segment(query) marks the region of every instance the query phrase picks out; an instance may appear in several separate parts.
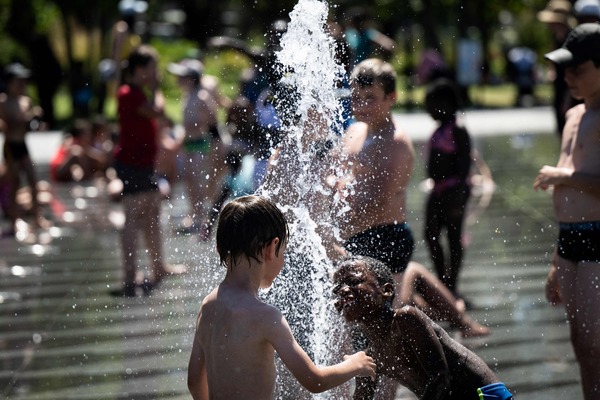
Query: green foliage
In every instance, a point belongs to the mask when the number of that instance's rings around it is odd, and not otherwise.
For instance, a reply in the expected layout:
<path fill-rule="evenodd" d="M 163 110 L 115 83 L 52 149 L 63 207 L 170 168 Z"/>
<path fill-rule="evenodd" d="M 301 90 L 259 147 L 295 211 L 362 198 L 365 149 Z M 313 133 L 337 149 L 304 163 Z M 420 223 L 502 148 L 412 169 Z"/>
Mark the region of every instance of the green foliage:
<path fill-rule="evenodd" d="M 36 25 L 35 29 L 37 33 L 46 33 L 50 31 L 50 30 L 60 18 L 60 10 L 57 5 L 52 2 L 44 0 L 33 0 L 33 6 L 36 18 Z"/>
<path fill-rule="evenodd" d="M 407 69 L 416 64 L 425 45 L 424 12 L 433 19 L 431 29 L 435 30 L 439 41 L 438 45 L 450 65 L 454 64 L 455 41 L 471 24 L 489 29 L 489 42 L 487 59 L 492 75 L 502 77 L 505 65 L 502 33 L 510 30 L 520 45 L 531 47 L 537 52 L 541 63 L 543 54 L 551 48 L 551 35 L 546 25 L 537 21 L 536 13 L 546 5 L 547 0 L 507 0 L 499 2 L 476 0 L 413 0 L 407 1 L 379 0 L 368 5 L 377 25 L 387 32 L 393 33 L 400 44 L 398 51 L 391 60 L 400 76 L 399 92 L 405 103 L 420 103 L 420 88 L 413 89 L 407 75 Z M 210 0 L 173 0 L 173 5 L 182 7 L 189 15 L 186 30 L 189 39 L 164 41 L 156 39 L 151 42 L 158 50 L 161 56 L 160 66 L 164 79 L 164 91 L 169 103 L 168 109 L 176 110 L 181 96 L 174 77 L 166 72 L 167 63 L 186 57 L 190 49 L 202 48 L 205 36 L 213 32 L 202 23 L 207 15 L 216 27 L 221 30 L 221 13 L 228 11 L 238 11 L 240 36 L 253 45 L 262 46 L 265 29 L 274 18 L 286 18 L 298 0 L 221 0 L 217 2 Z M 14 38 L 9 36 L 6 27 L 9 22 L 9 12 L 17 6 L 19 10 L 30 5 L 34 11 L 34 27 L 22 31 L 46 33 L 60 25 L 64 21 L 73 21 L 89 30 L 99 29 L 105 39 L 109 37 L 108 31 L 118 14 L 118 0 L 0 0 L 0 65 L 16 59 L 28 62 L 28 51 Z M 202 55 L 206 72 L 219 78 L 222 92 L 229 97 L 236 97 L 240 73 L 249 66 L 249 60 L 235 51 L 206 52 Z M 511 105 L 514 88 L 508 85 L 500 87 L 487 87 L 483 90 L 476 89 L 483 104 L 493 106 Z M 366 2 L 359 0 L 335 0 L 329 2 L 331 13 L 336 14 L 354 5 L 364 6 Z M 149 0 L 148 21 L 156 20 L 165 4 L 162 0 Z M 503 26 L 498 15 L 503 11 L 508 11 L 515 17 L 511 26 Z M 64 59 L 66 44 L 52 43 L 60 52 L 63 66 L 68 64 Z M 95 73 L 96 58 L 86 61 L 85 68 Z M 66 107 L 61 107 L 58 112 L 68 112 Z"/>

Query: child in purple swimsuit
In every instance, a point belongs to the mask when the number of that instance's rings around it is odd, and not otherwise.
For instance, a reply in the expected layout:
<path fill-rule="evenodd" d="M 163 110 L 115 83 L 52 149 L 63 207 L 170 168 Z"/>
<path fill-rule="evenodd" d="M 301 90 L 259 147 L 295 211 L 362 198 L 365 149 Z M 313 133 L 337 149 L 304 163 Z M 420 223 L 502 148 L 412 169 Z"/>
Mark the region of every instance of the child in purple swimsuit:
<path fill-rule="evenodd" d="M 427 111 L 439 124 L 429 140 L 429 155 L 426 167 L 428 176 L 434 183 L 426 204 L 425 227 L 425 237 L 438 278 L 456 295 L 458 275 L 462 265 L 463 251 L 461 240 L 465 211 L 470 194 L 468 179 L 472 161 L 470 139 L 467 129 L 457 122 L 456 114 L 460 107 L 460 96 L 452 82 L 446 79 L 438 79 L 428 89 L 425 100 Z M 449 245 L 449 262 L 447 262 L 441 243 L 441 232 L 445 227 Z"/>

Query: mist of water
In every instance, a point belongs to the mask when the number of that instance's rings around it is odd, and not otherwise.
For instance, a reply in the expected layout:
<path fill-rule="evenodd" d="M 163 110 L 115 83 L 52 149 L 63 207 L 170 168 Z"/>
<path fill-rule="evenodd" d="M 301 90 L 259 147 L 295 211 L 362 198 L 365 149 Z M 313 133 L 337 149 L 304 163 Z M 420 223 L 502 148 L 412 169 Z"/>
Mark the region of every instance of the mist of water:
<path fill-rule="evenodd" d="M 336 85 L 345 71 L 336 60 L 333 40 L 327 31 L 328 6 L 323 2 L 315 0 L 300 0 L 291 13 L 287 31 L 281 38 L 281 50 L 276 54 L 284 74 L 281 83 L 292 95 L 284 101 L 292 100 L 284 104 L 284 117 L 287 121 L 278 156 L 260 192 L 276 201 L 279 206 L 286 214 L 291 232 L 286 265 L 267 297 L 282 310 L 299 342 L 317 363 L 323 365 L 338 361 L 333 359 L 336 353 L 330 350 L 340 346 L 334 343 L 336 336 L 334 326 L 339 326 L 331 306 L 331 292 L 329 275 L 332 265 L 326 253 L 321 234 L 325 231 L 336 233 L 335 223 L 328 217 L 332 198 L 323 177 L 329 173 L 336 174 L 339 169 L 331 160 L 324 160 L 316 155 L 316 150 L 325 143 L 335 142 L 338 138 L 334 132 L 341 132 L 341 110 L 336 94 Z"/>

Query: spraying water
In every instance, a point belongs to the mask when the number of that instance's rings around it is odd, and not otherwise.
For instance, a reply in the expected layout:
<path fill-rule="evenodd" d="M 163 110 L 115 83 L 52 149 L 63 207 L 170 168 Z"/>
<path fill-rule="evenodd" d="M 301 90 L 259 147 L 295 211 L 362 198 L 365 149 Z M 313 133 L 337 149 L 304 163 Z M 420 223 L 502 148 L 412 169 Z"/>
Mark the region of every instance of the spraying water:
<path fill-rule="evenodd" d="M 336 94 L 336 87 L 345 72 L 343 68 L 336 60 L 333 40 L 326 30 L 328 6 L 319 0 L 300 0 L 291 13 L 287 31 L 281 38 L 281 49 L 277 54 L 283 78 L 280 83 L 284 89 L 275 93 L 284 122 L 283 138 L 276 158 L 260 192 L 276 201 L 288 218 L 291 236 L 287 248 L 288 255 L 284 269 L 266 297 L 268 301 L 276 304 L 283 312 L 300 344 L 319 365 L 330 364 L 337 353 L 330 350 L 339 348 L 333 326 L 339 326 L 331 306 L 329 273 L 332 267 L 321 238 L 334 234 L 337 230 L 333 221 L 329 218 L 332 201 L 331 192 L 322 178 L 329 174 L 338 174 L 339 169 L 325 153 L 337 139 L 335 132 L 341 132 L 342 113 Z M 279 398 L 299 398 L 297 393 L 291 393 L 292 388 L 278 389 Z"/>

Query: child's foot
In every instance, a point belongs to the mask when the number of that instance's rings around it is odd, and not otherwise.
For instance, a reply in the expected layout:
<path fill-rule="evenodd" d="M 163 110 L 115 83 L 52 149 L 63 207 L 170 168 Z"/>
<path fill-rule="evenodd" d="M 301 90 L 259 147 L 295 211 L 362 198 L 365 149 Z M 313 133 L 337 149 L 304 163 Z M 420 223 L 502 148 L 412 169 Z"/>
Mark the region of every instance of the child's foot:
<path fill-rule="evenodd" d="M 465 301 L 461 298 L 457 298 L 455 302 L 455 306 L 457 310 L 458 310 L 460 314 L 464 314 L 465 313 L 467 309 Z"/>
<path fill-rule="evenodd" d="M 462 319 L 461 327 L 460 325 L 458 330 L 460 330 L 463 338 L 480 337 L 489 335 L 491 332 L 490 328 L 480 324 L 474 320 L 469 317 L 465 315 Z"/>
<path fill-rule="evenodd" d="M 110 294 L 115 297 L 136 297 L 136 285 L 133 283 L 129 283 L 124 285 L 121 289 L 112 290 L 111 289 Z"/>
<path fill-rule="evenodd" d="M 455 303 L 458 309 L 459 308 L 464 307 L 463 312 L 467 310 L 469 310 L 473 309 L 473 305 L 472 301 L 471 301 L 458 292 L 452 291 L 452 293 L 456 299 L 456 303 Z"/>
<path fill-rule="evenodd" d="M 154 287 L 155 287 L 164 279 L 171 276 L 181 275 L 187 273 L 187 267 L 182 264 L 168 264 L 163 267 L 162 271 L 155 272 L 155 279 L 153 283 Z"/>
<path fill-rule="evenodd" d="M 140 286 L 143 292 L 144 296 L 149 296 L 155 288 L 156 288 L 157 284 L 156 282 L 152 282 L 146 279 L 145 279 L 141 285 Z"/>

